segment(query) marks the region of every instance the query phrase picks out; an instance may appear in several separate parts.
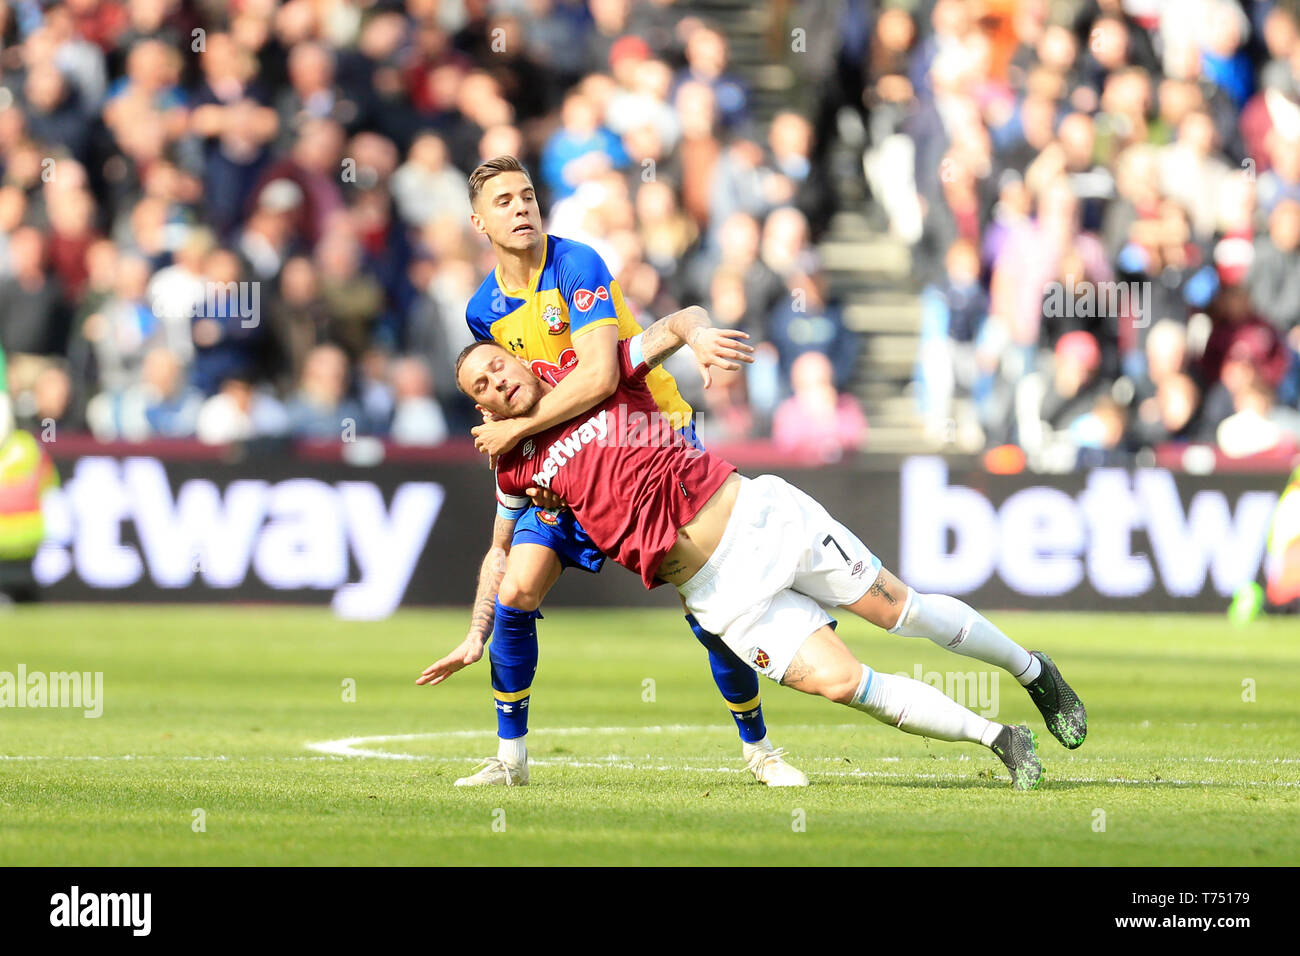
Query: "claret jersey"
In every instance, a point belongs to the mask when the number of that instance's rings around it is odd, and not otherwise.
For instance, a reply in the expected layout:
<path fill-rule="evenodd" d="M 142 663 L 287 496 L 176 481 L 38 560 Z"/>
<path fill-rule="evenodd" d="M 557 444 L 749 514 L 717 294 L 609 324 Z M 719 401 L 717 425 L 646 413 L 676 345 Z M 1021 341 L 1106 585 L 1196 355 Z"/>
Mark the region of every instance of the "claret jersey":
<path fill-rule="evenodd" d="M 658 407 L 645 382 L 651 370 L 640 354 L 641 335 L 619 342 L 620 383 L 610 398 L 564 423 L 522 441 L 497 461 L 497 490 L 500 514 L 517 519 L 531 504 L 526 488 L 547 486 L 563 498 L 594 544 L 618 563 L 640 574 L 647 588 L 657 587 L 656 571 L 675 542 L 678 529 L 689 523 L 735 469 L 731 464 L 687 442 Z"/>
<path fill-rule="evenodd" d="M 554 385 L 559 381 L 562 372 L 578 362 L 572 339 L 592 329 L 610 325 L 617 326 L 619 340 L 626 340 L 642 331 L 625 302 L 620 287 L 594 249 L 577 241 L 543 234 L 544 260 L 525 290 L 506 290 L 498 268 L 488 275 L 467 305 L 466 320 L 476 340 L 494 341 L 528 363 L 536 376 Z M 670 373 L 657 367 L 646 377 L 646 383 L 660 410 L 675 417 L 679 429 L 691 424 L 692 408 L 681 396 Z"/>

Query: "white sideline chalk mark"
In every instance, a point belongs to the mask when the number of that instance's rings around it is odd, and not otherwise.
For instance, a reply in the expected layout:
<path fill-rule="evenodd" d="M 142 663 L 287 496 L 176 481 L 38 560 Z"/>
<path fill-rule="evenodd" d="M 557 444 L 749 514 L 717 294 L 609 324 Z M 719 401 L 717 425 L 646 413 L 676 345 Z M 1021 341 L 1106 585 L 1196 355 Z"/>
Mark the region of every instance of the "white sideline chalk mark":
<path fill-rule="evenodd" d="M 273 755 L 250 756 L 149 754 L 139 755 L 41 755 L 0 755 L 0 761 L 171 761 L 194 762 L 282 762 L 341 761 L 346 758 L 329 756 Z"/>
<path fill-rule="evenodd" d="M 234 762 L 342 762 L 352 757 L 367 756 L 363 751 L 352 751 L 346 756 L 334 753 L 322 753 L 318 755 L 195 755 L 161 754 L 92 755 L 0 754 L 0 762 L 41 761 L 88 761 L 92 762 L 127 761 Z M 1208 756 L 1204 757 L 1163 757 L 1158 764 L 1181 763 L 1202 763 L 1268 766 L 1300 763 L 1300 758 L 1224 758 Z M 891 756 L 855 757 L 851 760 L 861 763 L 900 763 L 906 760 L 950 762 L 970 762 L 972 758 L 967 754 L 948 756 L 924 754 L 906 757 Z M 473 762 L 476 758 L 433 755 L 406 755 L 376 752 L 389 759 L 406 759 L 453 763 Z M 1104 763 L 1131 758 L 1067 756 L 1056 766 L 1088 763 Z M 804 763 L 844 763 L 846 758 L 833 756 L 804 756 L 799 759 Z M 562 765 L 561 761 L 551 758 L 532 758 L 534 764 Z M 608 763 L 628 760 L 627 755 L 612 755 L 596 759 Z M 662 769 L 683 769 L 666 766 Z"/>
<path fill-rule="evenodd" d="M 316 755 L 171 755 L 167 754 L 83 755 L 0 755 L 0 761 L 78 761 L 287 762 L 345 761 L 354 758 L 364 758 L 464 765 L 480 762 L 474 758 L 393 752 L 368 745 L 417 740 L 494 738 L 494 729 L 471 729 L 402 734 L 358 736 L 305 744 Z M 637 771 L 724 774 L 747 774 L 746 769 L 734 766 L 709 766 L 709 757 L 698 757 L 699 763 L 671 764 L 649 753 L 641 763 L 625 754 L 583 758 L 549 757 L 533 758 L 533 765 L 580 769 L 623 769 Z M 1221 781 L 1180 779 L 1141 779 L 1118 776 L 1063 776 L 1053 772 L 1049 763 L 1048 779 L 1069 783 L 1135 786 L 1270 787 L 1295 788 L 1300 783 L 1287 781 Z M 632 727 L 572 727 L 533 730 L 542 737 L 599 736 L 709 732 L 724 733 L 718 725 L 652 725 Z M 969 775 L 895 772 L 860 768 L 815 771 L 820 778 L 877 778 L 946 781 L 969 781 Z M 1300 763 L 1300 758 L 1239 758 L 1178 756 L 1153 759 L 1148 764 L 1158 769 L 1169 764 L 1288 765 Z M 928 753 L 911 756 L 893 755 L 849 758 L 861 764 L 874 763 L 900 764 L 912 760 L 969 763 L 972 755 L 965 753 L 946 755 Z M 1064 770 L 1085 763 L 1102 764 L 1134 757 L 1062 756 L 1056 766 Z M 794 731 L 861 730 L 861 723 L 832 725 L 785 725 L 781 730 Z M 844 756 L 804 757 L 809 764 L 843 764 Z"/>
<path fill-rule="evenodd" d="M 378 759 L 460 764 L 482 762 L 471 758 L 399 753 L 362 746 L 363 744 L 428 739 L 496 737 L 493 730 L 464 730 L 392 735 L 374 735 L 308 743 L 307 748 L 336 757 L 366 757 Z M 531 758 L 532 765 L 582 769 L 621 769 L 660 772 L 684 772 L 742 774 L 749 772 L 743 768 L 679 765 L 662 762 L 638 763 L 618 754 L 600 758 L 575 759 L 565 758 Z M 1287 781 L 1227 781 L 1172 779 L 1141 779 L 1121 777 L 1067 777 L 1049 772 L 1047 779 L 1071 783 L 1095 784 L 1102 783 L 1137 786 L 1195 786 L 1233 787 L 1237 786 L 1298 787 L 1300 783 Z M 711 726 L 673 725 L 629 728 L 559 728 L 535 731 L 540 734 L 561 736 L 617 734 L 639 732 L 682 732 L 717 729 Z M 893 772 L 856 769 L 816 772 L 819 777 L 921 779 L 941 781 L 969 780 L 965 775 Z M 1250 758 L 1176 757 L 1161 762 L 1192 762 L 1256 764 L 1284 764 L 1300 762 L 1292 758 L 1260 760 Z M 951 756 L 927 755 L 907 759 L 969 762 L 969 754 Z M 822 725 L 786 726 L 786 730 L 856 728 L 858 724 L 832 726 Z M 872 761 L 896 763 L 905 758 L 896 756 L 865 758 Z M 809 761 L 841 763 L 843 757 L 815 757 Z M 1068 758 L 1066 764 L 1086 761 L 1103 762 L 1106 758 Z"/>
<path fill-rule="evenodd" d="M 369 757 L 378 759 L 411 760 L 427 759 L 423 756 L 364 748 L 360 746 L 366 743 L 423 739 L 472 738 L 496 738 L 496 731 L 489 729 L 474 729 L 391 735 L 372 735 L 306 743 L 306 748 L 322 753 L 346 757 Z M 533 729 L 532 733 L 543 736 L 606 735 L 634 735 L 638 733 L 666 733 L 712 731 L 723 732 L 724 728 L 713 725 L 652 725 L 632 727 L 563 728 Z M 861 728 L 859 724 L 836 725 L 785 725 L 784 730 L 839 730 Z"/>
<path fill-rule="evenodd" d="M 0 755 L 0 761 L 162 761 L 268 763 L 289 762 L 346 762 L 348 757 L 322 754 L 318 756 L 265 756 L 254 757 L 218 755 L 206 756 L 182 755 Z M 612 769 L 662 773 L 748 774 L 747 770 L 732 766 L 705 766 L 638 763 L 619 756 L 584 760 L 557 758 L 538 758 L 531 761 L 532 765 L 573 769 Z M 1105 784 L 1128 786 L 1194 786 L 1223 788 L 1246 787 L 1270 787 L 1291 788 L 1300 787 L 1300 782 L 1284 781 L 1228 781 L 1173 779 L 1148 780 L 1120 777 L 1067 777 L 1049 773 L 1048 780 L 1084 784 Z M 813 778 L 892 779 L 921 780 L 944 782 L 970 782 L 971 776 L 963 774 L 910 773 L 856 769 L 816 771 Z M 426 755 L 403 755 L 377 751 L 377 755 L 385 759 L 402 759 L 433 763 L 471 765 L 482 762 L 475 758 Z M 868 758 L 883 762 L 897 762 L 899 758 Z M 839 762 L 839 758 L 809 758 L 814 760 Z M 353 751 L 350 756 L 368 756 L 364 751 Z M 917 757 L 928 761 L 947 758 Z"/>

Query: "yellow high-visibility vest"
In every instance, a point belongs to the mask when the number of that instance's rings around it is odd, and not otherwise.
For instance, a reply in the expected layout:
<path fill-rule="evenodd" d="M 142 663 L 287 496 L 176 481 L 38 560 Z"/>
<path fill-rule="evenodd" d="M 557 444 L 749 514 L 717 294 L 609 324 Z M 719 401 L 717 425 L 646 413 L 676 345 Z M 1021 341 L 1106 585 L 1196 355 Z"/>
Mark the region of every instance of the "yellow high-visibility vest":
<path fill-rule="evenodd" d="M 48 489 L 58 486 L 59 480 L 53 462 L 38 441 L 27 431 L 15 430 L 0 446 L 0 560 L 28 559 L 35 555 L 44 537 L 45 528 L 41 505 L 41 497 Z"/>

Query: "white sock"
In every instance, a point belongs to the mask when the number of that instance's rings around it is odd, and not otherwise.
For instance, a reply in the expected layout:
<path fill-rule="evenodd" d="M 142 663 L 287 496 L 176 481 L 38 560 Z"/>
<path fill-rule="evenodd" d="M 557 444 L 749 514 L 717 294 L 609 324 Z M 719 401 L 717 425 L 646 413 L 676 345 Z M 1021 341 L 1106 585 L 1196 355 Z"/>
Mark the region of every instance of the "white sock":
<path fill-rule="evenodd" d="M 889 632 L 909 637 L 924 637 L 949 651 L 997 666 L 1009 672 L 1023 685 L 1027 685 L 1041 674 L 1041 663 L 973 608 L 956 598 L 941 594 L 919 594 L 909 587 L 903 611 L 897 623 Z"/>
<path fill-rule="evenodd" d="M 756 750 L 771 751 L 774 749 L 766 734 L 761 740 L 754 742 L 743 742 L 742 752 L 747 757 Z"/>
<path fill-rule="evenodd" d="M 527 749 L 525 743 L 525 736 L 509 739 L 499 738 L 497 757 L 512 766 L 523 766 L 527 761 Z"/>
<path fill-rule="evenodd" d="M 1002 725 L 988 720 L 960 705 L 929 684 L 909 678 L 874 671 L 866 665 L 862 665 L 863 676 L 856 692 L 848 705 L 908 733 L 946 741 L 965 741 L 989 746 L 1002 729 Z"/>

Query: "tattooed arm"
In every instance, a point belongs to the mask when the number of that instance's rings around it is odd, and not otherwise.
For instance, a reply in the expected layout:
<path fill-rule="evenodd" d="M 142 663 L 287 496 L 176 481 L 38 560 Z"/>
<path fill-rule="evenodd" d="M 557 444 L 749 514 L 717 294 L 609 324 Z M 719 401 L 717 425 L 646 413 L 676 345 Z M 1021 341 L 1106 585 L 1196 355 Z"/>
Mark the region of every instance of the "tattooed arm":
<path fill-rule="evenodd" d="M 482 643 L 486 643 L 491 633 L 494 622 L 496 597 L 505 571 L 515 524 L 514 520 L 497 516 L 494 521 L 492 545 L 484 557 L 480 570 L 468 637 L 478 636 Z"/>
<path fill-rule="evenodd" d="M 656 321 L 640 334 L 641 352 L 644 362 L 652 368 L 659 365 L 684 345 L 689 345 L 694 352 L 706 389 L 711 385 L 711 367 L 738 371 L 741 362 L 753 363 L 753 348 L 743 341 L 749 335 L 738 330 L 715 329 L 712 325 L 707 311 L 698 306 L 690 306 Z"/>
<path fill-rule="evenodd" d="M 424 670 L 415 683 L 434 685 L 440 683 L 462 668 L 479 660 L 494 624 L 496 598 L 504 575 L 516 520 L 498 516 L 494 523 L 492 544 L 481 565 L 469 631 L 459 647 Z"/>

